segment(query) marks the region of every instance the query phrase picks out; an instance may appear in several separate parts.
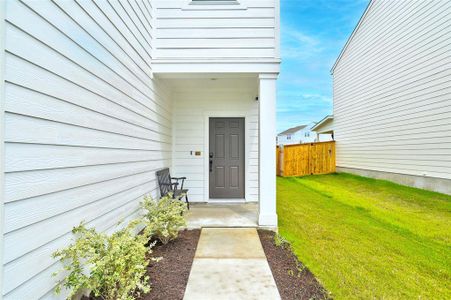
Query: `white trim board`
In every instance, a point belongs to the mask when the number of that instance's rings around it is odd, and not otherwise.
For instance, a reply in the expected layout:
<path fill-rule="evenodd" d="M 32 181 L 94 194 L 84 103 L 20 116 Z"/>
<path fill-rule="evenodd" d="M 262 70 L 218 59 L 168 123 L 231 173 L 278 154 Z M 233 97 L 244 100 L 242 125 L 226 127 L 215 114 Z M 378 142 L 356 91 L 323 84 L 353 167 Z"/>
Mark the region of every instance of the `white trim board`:
<path fill-rule="evenodd" d="M 174 58 L 172 59 L 152 59 L 151 63 L 152 65 L 153 74 L 163 78 L 167 74 L 193 73 L 191 74 L 207 73 L 280 73 L 280 59 L 262 59 L 258 60 L 252 59 L 245 59 L 241 60 L 231 59 L 213 60 L 209 59 L 203 60 L 198 60 L 192 59 L 190 60 Z"/>
<path fill-rule="evenodd" d="M 5 36 L 6 32 L 5 27 L 5 21 L 6 1 L 1 0 L 0 3 L 0 72 L 0 300 L 3 298 L 3 270 L 4 242 L 4 224 L 5 220 L 4 215 L 4 201 L 5 197 L 4 186 L 4 172 L 5 168 L 4 155 L 4 109 L 5 97 L 4 82 L 5 60 Z"/>
<path fill-rule="evenodd" d="M 207 203 L 212 204 L 234 204 L 250 202 L 243 198 L 209 198 L 207 202 Z"/>
<path fill-rule="evenodd" d="M 281 47 L 280 42 L 281 44 L 280 30 L 276 30 L 275 33 L 275 57 L 278 59 L 280 59 L 281 55 Z M 280 0 L 275 0 L 275 20 L 274 18 L 275 24 L 275 28 L 280 28 Z"/>
<path fill-rule="evenodd" d="M 247 129 L 249 128 L 249 119 L 246 113 L 244 113 L 241 111 L 205 111 L 204 114 L 204 179 L 205 184 L 204 189 L 204 199 L 208 199 L 208 203 L 224 202 L 224 199 L 210 199 L 209 194 L 209 132 L 209 119 L 212 118 L 244 118 L 245 128 L 244 127 L 245 137 L 245 153 L 244 162 L 248 161 L 249 157 L 247 150 L 249 146 L 249 134 Z M 248 168 L 245 162 L 244 183 L 245 181 L 245 197 L 244 202 L 249 202 L 245 199 L 249 199 L 249 187 L 247 183 L 248 177 L 249 179 Z M 240 200 L 239 198 L 234 200 Z"/>
<path fill-rule="evenodd" d="M 198 2 L 190 0 L 187 0 L 187 2 L 183 7 L 182 5 L 181 10 L 246 10 L 248 6 L 244 5 L 243 5 L 242 1 L 235 0 L 223 1 L 220 2 L 216 1 L 208 1 Z"/>

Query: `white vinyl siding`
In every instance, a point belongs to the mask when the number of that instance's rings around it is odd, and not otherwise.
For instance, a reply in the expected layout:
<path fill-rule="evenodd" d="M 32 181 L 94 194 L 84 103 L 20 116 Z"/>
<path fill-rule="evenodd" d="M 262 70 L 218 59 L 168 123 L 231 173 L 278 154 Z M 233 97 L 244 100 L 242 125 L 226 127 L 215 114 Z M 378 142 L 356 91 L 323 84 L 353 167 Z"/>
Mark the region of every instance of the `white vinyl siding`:
<path fill-rule="evenodd" d="M 345 50 L 334 71 L 334 126 L 337 143 L 337 166 L 344 167 L 451 179 L 451 2 L 446 0 L 428 1 L 387 1 L 375 0 Z"/>
<path fill-rule="evenodd" d="M 240 0 L 238 5 L 222 4 L 218 0 L 218 4 L 207 5 L 213 1 L 208 1 L 204 4 L 189 5 L 190 1 L 184 0 L 156 0 L 155 41 L 153 56 L 156 59 L 163 59 L 174 58 L 178 59 L 239 58 L 276 58 L 276 0 Z"/>
<path fill-rule="evenodd" d="M 294 133 L 287 135 L 278 135 L 277 139 L 278 145 L 287 145 L 305 143 L 309 143 L 314 142 L 316 138 L 316 134 L 310 130 L 312 124 L 309 124 L 307 127 L 300 130 Z"/>
<path fill-rule="evenodd" d="M 333 121 L 334 120 L 330 119 L 321 124 L 319 127 L 315 128 L 315 132 L 321 133 L 322 132 L 328 132 L 333 131 L 334 128 L 332 127 L 334 126 Z"/>
<path fill-rule="evenodd" d="M 204 202 L 210 200 L 205 197 L 206 179 L 209 175 L 206 171 L 205 158 L 208 154 L 208 137 L 206 138 L 205 124 L 207 116 L 218 117 L 245 117 L 245 193 L 246 201 L 258 201 L 258 101 L 255 100 L 257 93 L 256 79 L 240 78 L 242 79 L 219 79 L 213 82 L 202 80 L 193 80 L 196 84 L 191 87 L 186 87 L 174 90 L 174 148 L 173 171 L 176 176 L 187 176 L 186 186 L 189 190 L 190 200 Z M 202 156 L 191 155 L 191 151 L 202 151 Z M 235 88 L 230 89 L 231 85 Z"/>
<path fill-rule="evenodd" d="M 52 252 L 67 245 L 71 237 L 71 229 L 83 220 L 103 231 L 111 231 L 120 219 L 129 220 L 135 216 L 142 196 L 148 193 L 157 194 L 155 170 L 172 164 L 172 104 L 167 92 L 160 82 L 151 78 L 152 8 L 149 1 L 46 1 L 29 1 L 7 0 L 6 5 L 6 39 L 4 139 L 5 159 L 5 207 L 3 273 L 3 298 L 10 299 L 62 298 L 52 295 L 55 279 L 50 275 L 60 267 L 51 257 Z"/>

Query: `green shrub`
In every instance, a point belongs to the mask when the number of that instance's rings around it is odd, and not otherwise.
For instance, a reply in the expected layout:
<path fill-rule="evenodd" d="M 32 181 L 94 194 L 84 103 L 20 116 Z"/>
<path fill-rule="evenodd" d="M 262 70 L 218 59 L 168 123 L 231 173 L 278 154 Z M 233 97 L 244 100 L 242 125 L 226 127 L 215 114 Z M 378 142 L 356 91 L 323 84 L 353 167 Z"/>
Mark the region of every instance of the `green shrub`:
<path fill-rule="evenodd" d="M 277 232 L 274 236 L 274 243 L 277 247 L 281 247 L 285 248 L 290 247 L 290 245 L 288 241 L 283 237 L 279 234 Z"/>
<path fill-rule="evenodd" d="M 166 244 L 177 237 L 180 229 L 186 225 L 186 221 L 183 215 L 187 208 L 186 204 L 178 199 L 174 199 L 169 195 L 161 198 L 159 201 L 155 201 L 151 196 L 145 196 L 141 206 L 145 209 L 144 221 L 145 227 L 144 234 L 149 237 L 155 237 L 164 244 Z"/>
<path fill-rule="evenodd" d="M 68 300 L 82 290 L 90 290 L 94 296 L 107 300 L 131 300 L 143 293 L 150 292 L 149 277 L 145 275 L 149 260 L 146 256 L 152 245 L 146 247 L 147 238 L 142 235 L 135 235 L 132 231 L 138 222 L 132 222 L 129 226 L 109 236 L 103 233 L 99 233 L 92 229 L 87 229 L 83 224 L 73 229 L 73 233 L 76 237 L 75 242 L 64 249 L 54 252 L 53 257 L 59 259 L 64 265 L 63 269 L 53 274 L 55 276 L 61 272 L 65 271 L 69 274 L 57 284 L 56 293 L 60 293 L 63 287 L 69 290 Z"/>

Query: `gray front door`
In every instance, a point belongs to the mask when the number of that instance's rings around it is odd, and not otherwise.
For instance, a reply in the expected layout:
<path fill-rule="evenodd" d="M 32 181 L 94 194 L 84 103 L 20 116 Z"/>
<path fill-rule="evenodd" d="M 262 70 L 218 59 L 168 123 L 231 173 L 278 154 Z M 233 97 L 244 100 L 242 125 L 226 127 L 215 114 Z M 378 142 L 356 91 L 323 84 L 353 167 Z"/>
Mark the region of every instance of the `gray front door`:
<path fill-rule="evenodd" d="M 244 118 L 210 118 L 209 127 L 209 194 L 210 198 L 244 198 L 244 144 Z"/>

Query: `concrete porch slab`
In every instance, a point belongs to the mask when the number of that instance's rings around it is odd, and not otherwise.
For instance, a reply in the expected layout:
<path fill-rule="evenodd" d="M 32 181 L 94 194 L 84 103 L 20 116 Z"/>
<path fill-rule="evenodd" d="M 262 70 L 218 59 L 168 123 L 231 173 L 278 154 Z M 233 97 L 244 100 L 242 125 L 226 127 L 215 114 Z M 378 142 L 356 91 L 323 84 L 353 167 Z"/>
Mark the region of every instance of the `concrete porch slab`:
<path fill-rule="evenodd" d="M 203 228 L 198 244 L 195 256 L 195 258 L 259 258 L 266 259 L 262 246 L 255 228 Z"/>
<path fill-rule="evenodd" d="M 258 203 L 233 203 L 229 204 L 203 203 L 192 203 L 189 210 L 186 215 L 188 229 L 196 229 L 204 227 L 258 227 Z"/>

